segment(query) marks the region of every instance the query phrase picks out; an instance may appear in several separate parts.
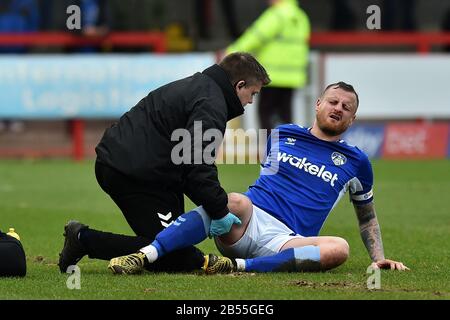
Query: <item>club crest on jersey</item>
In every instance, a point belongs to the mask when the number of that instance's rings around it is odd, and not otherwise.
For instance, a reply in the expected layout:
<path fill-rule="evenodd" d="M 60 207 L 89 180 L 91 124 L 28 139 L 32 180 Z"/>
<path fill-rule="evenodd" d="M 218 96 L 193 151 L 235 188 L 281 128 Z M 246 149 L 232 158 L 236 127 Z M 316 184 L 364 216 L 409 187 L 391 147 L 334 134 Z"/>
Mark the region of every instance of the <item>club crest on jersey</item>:
<path fill-rule="evenodd" d="M 333 162 L 336 166 L 344 165 L 346 162 L 347 161 L 346 157 L 342 154 L 338 152 L 333 152 L 331 156 L 331 158 Z"/>
<path fill-rule="evenodd" d="M 287 137 L 287 141 L 284 143 L 290 145 L 295 145 L 296 140 L 295 138 Z"/>

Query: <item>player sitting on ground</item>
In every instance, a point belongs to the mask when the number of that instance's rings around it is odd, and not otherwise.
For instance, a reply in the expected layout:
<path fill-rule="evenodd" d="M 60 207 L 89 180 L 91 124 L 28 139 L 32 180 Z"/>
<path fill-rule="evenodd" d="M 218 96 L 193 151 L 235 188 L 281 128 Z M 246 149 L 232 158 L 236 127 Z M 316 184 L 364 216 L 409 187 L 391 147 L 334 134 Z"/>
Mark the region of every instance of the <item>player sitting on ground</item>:
<path fill-rule="evenodd" d="M 349 254 L 349 245 L 343 238 L 318 235 L 328 215 L 345 193 L 349 191 L 357 216 L 362 239 L 369 253 L 373 268 L 408 269 L 403 263 L 385 259 L 380 230 L 375 211 L 372 191 L 373 175 L 371 165 L 366 155 L 356 147 L 346 144 L 340 137 L 354 121 L 359 102 L 357 94 L 351 85 L 341 82 L 328 86 L 316 103 L 316 120 L 311 128 L 305 128 L 295 125 L 283 125 L 273 131 L 268 144 L 266 161 L 263 165 L 259 179 L 249 189 L 245 195 L 234 193 L 229 194 L 229 209 L 242 220 L 242 225 L 233 225 L 231 230 L 216 230 L 210 227 L 210 219 L 201 206 L 180 216 L 175 222 L 157 235 L 154 242 L 137 253 L 112 259 L 109 268 L 115 273 L 137 273 L 143 270 L 146 263 L 151 263 L 169 252 L 203 241 L 209 234 L 215 237 L 215 242 L 220 252 L 228 257 L 219 257 L 212 254 L 206 255 L 203 269 L 208 273 L 226 273 L 236 271 L 267 272 L 276 271 L 319 271 L 334 268 L 345 262 Z"/>

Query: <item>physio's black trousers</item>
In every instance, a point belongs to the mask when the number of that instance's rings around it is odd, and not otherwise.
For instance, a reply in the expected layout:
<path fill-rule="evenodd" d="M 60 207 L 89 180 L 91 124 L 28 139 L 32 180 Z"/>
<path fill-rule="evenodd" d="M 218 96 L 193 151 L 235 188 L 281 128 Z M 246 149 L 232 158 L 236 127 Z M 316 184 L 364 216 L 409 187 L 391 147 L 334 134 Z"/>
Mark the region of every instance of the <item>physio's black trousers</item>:
<path fill-rule="evenodd" d="M 150 187 L 142 182 L 130 179 L 119 172 L 97 161 L 95 167 L 96 178 L 100 186 L 112 199 L 120 209 L 131 228 L 137 236 L 129 236 L 100 231 L 89 228 L 83 231 L 81 239 L 82 243 L 86 249 L 90 258 L 106 260 L 136 252 L 141 248 L 150 244 L 155 238 L 157 234 L 184 212 L 184 200 L 183 193 L 173 191 L 163 188 Z M 149 265 L 148 270 L 152 271 L 173 272 L 187 272 L 200 269 L 204 261 L 202 252 L 193 245 L 183 249 L 175 251 L 166 255 Z"/>

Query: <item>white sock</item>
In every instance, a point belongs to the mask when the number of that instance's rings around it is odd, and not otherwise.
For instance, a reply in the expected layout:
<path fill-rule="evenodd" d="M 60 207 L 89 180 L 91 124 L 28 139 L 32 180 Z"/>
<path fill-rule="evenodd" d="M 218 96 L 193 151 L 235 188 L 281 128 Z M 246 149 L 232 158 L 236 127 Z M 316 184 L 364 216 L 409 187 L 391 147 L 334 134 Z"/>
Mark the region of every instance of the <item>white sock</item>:
<path fill-rule="evenodd" d="M 241 259 L 237 258 L 238 259 L 235 259 L 237 267 L 237 271 L 245 271 L 245 259 Z"/>
<path fill-rule="evenodd" d="M 158 252 L 156 248 L 152 245 L 149 245 L 145 247 L 140 249 L 139 251 L 145 254 L 149 263 L 152 263 L 158 259 Z"/>

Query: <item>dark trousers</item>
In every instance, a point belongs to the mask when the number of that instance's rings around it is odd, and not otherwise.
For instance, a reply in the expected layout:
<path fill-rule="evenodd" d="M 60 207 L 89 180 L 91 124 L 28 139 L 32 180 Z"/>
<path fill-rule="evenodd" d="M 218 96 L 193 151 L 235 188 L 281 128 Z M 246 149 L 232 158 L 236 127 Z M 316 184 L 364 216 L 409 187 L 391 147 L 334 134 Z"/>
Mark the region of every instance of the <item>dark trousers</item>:
<path fill-rule="evenodd" d="M 155 186 L 150 186 L 142 182 L 133 180 L 106 165 L 96 162 L 95 169 L 96 178 L 100 186 L 112 199 L 120 209 L 131 228 L 137 236 L 128 236 L 99 231 L 90 228 L 84 231 L 81 240 L 88 252 L 90 258 L 109 260 L 114 257 L 135 253 L 141 248 L 151 243 L 159 232 L 163 230 L 166 226 L 184 212 L 184 198 L 182 193 Z M 168 254 L 149 266 L 149 271 L 179 272 L 197 270 L 202 266 L 204 260 L 202 252 L 193 246 L 185 248 Z"/>
<path fill-rule="evenodd" d="M 267 129 L 268 133 L 279 124 L 290 123 L 292 122 L 292 100 L 293 88 L 286 88 L 266 87 L 262 89 L 259 99 L 258 113 L 261 129 Z"/>

